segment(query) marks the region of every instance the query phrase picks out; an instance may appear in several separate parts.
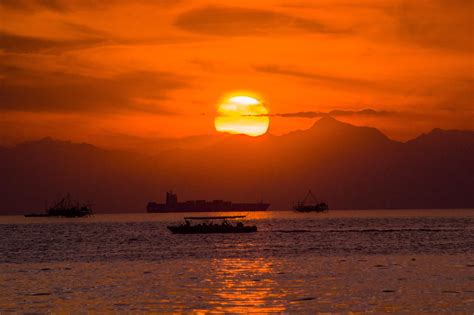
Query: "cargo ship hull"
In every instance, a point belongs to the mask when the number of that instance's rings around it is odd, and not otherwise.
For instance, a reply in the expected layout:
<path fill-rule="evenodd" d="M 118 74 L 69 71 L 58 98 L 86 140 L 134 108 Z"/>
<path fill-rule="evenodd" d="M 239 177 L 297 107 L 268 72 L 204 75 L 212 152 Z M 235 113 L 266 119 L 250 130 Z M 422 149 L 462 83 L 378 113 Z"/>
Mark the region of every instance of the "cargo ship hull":
<path fill-rule="evenodd" d="M 201 200 L 193 200 L 182 202 L 177 202 L 177 195 L 169 191 L 166 196 L 166 203 L 149 202 L 147 206 L 147 212 L 152 213 L 182 212 L 227 212 L 250 211 L 266 211 L 271 204 L 262 202 L 256 203 L 234 203 L 230 201 L 218 200 L 209 201 Z"/>

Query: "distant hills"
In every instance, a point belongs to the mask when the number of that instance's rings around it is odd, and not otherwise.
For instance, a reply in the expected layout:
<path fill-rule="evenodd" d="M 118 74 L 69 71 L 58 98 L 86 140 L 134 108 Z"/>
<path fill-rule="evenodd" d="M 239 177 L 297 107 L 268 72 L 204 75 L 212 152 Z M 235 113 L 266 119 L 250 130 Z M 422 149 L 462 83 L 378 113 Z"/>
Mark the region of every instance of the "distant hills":
<path fill-rule="evenodd" d="M 53 140 L 49 138 L 25 143 L 10 148 L 0 147 L 0 214 L 23 213 L 41 210 L 46 202 L 68 192 L 80 199 L 93 203 L 96 212 L 143 212 L 149 200 L 162 200 L 166 191 L 172 189 L 177 192 L 180 199 L 224 199 L 236 201 L 267 201 L 272 204 L 270 209 L 288 209 L 310 189 L 334 209 L 458 208 L 474 208 L 474 131 L 435 130 L 404 143 L 391 140 L 375 128 L 352 126 L 325 115 L 309 129 L 280 136 L 266 135 L 256 138 L 239 135 L 224 137 L 220 136 L 213 140 L 206 139 L 205 144 L 184 149 L 167 144 L 167 150 L 155 156 L 132 152 L 105 150 L 92 145 Z"/>

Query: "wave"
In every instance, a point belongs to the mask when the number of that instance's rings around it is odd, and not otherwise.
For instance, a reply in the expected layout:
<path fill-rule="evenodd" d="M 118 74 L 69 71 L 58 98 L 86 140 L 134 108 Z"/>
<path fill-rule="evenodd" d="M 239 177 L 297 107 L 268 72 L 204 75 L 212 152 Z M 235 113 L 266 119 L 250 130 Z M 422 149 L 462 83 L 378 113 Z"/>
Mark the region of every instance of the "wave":
<path fill-rule="evenodd" d="M 405 232 L 450 232 L 463 231 L 466 229 L 436 229 L 420 228 L 418 229 L 344 229 L 336 230 L 338 229 L 326 230 L 275 230 L 270 232 L 281 233 L 307 233 L 311 232 L 322 233 L 382 233 Z"/>
<path fill-rule="evenodd" d="M 313 232 L 315 231 L 307 230 L 276 230 L 271 232 L 286 233 L 300 233 Z"/>

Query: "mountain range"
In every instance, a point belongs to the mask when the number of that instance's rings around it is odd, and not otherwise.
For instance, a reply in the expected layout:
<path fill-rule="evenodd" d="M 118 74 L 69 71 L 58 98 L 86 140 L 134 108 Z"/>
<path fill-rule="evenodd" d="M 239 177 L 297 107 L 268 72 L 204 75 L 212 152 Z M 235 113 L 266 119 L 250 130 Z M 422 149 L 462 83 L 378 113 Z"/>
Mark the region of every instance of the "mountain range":
<path fill-rule="evenodd" d="M 74 143 L 46 138 L 9 147 L 0 147 L 0 214 L 17 214 L 41 211 L 45 204 L 68 192 L 78 199 L 90 201 L 96 212 L 144 212 L 148 200 L 162 201 L 167 190 L 174 189 L 180 199 L 220 199 L 252 202 L 261 200 L 270 202 L 273 210 L 288 209 L 310 189 L 333 209 L 470 208 L 474 208 L 474 131 L 445 130 L 437 129 L 406 142 L 393 141 L 375 128 L 356 126 L 341 122 L 329 116 L 324 116 L 310 128 L 280 136 L 266 135 L 256 138 L 240 135 L 217 138 L 201 146 L 168 149 L 156 155 L 146 154 L 146 149 L 133 152 L 102 149 L 93 145 Z"/>

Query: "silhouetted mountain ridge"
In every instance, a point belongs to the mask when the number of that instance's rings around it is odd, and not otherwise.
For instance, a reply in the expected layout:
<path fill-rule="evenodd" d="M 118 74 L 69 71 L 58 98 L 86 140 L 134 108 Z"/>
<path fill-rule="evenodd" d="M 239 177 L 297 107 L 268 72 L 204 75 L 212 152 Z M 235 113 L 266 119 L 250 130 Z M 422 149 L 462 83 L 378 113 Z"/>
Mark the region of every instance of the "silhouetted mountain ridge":
<path fill-rule="evenodd" d="M 407 143 L 416 143 L 418 144 L 422 143 L 426 144 L 430 143 L 431 144 L 436 144 L 437 142 L 450 143 L 457 142 L 472 145 L 472 141 L 474 141 L 474 131 L 466 130 L 445 130 L 438 128 L 436 128 L 427 134 L 422 134 L 414 139 L 407 141 Z"/>
<path fill-rule="evenodd" d="M 266 135 L 261 137 L 233 136 L 224 137 L 201 148 L 166 150 L 158 156 L 104 149 L 85 143 L 79 144 L 47 138 L 0 150 L 0 194 L 2 198 L 0 213 L 23 213 L 41 209 L 45 200 L 51 200 L 68 191 L 78 198 L 91 201 L 98 212 L 143 212 L 148 200 L 162 200 L 164 192 L 171 188 L 178 192 L 180 199 L 225 199 L 237 201 L 270 201 L 272 209 L 287 209 L 310 188 L 334 209 L 409 208 L 474 208 L 474 132 L 436 129 L 404 143 L 391 140 L 375 128 L 355 126 L 338 121 L 330 117 L 323 117 L 307 130 L 294 132 L 281 136 Z"/>

